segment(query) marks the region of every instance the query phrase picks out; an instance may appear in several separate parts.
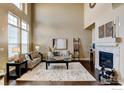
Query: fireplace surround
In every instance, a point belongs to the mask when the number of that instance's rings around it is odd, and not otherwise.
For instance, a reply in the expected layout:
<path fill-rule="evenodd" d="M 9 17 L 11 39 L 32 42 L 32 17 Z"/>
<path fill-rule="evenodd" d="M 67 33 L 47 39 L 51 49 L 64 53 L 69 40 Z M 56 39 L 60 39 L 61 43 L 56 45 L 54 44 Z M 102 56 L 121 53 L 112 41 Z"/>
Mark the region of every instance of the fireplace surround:
<path fill-rule="evenodd" d="M 114 71 L 116 71 L 118 75 L 118 79 L 120 79 L 120 50 L 119 45 L 107 43 L 102 44 L 104 43 L 98 43 L 96 44 L 95 55 L 95 69 L 96 67 L 99 71 L 100 70 L 102 65 L 100 65 L 100 55 L 101 51 L 104 55 L 104 53 L 107 53 L 107 55 L 112 56 L 107 58 L 109 59 L 108 62 L 109 63 L 110 61 L 114 61 L 112 62 L 113 66 L 104 65 L 108 67 L 108 68 L 112 68 L 116 70 Z M 101 59 L 104 60 L 105 62 L 105 59 Z M 111 57 L 113 56 L 113 58 Z"/>

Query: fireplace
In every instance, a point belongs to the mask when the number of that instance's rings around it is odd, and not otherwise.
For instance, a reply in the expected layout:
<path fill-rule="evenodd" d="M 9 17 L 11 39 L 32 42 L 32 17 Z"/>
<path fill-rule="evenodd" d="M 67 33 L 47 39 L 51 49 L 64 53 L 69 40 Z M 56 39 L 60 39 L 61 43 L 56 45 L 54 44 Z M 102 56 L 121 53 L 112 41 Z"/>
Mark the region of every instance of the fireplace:
<path fill-rule="evenodd" d="M 106 52 L 100 51 L 99 52 L 99 66 L 102 67 L 108 68 L 112 69 L 113 67 L 113 53 Z"/>
<path fill-rule="evenodd" d="M 99 70 L 101 70 L 101 67 L 104 66 L 107 68 L 110 68 L 105 70 L 109 70 L 114 69 L 117 73 L 118 79 L 119 79 L 123 78 L 121 76 L 122 72 L 121 74 L 120 70 L 121 72 L 120 67 L 120 47 L 117 45 L 111 44 L 111 45 L 107 43 L 104 43 L 100 44 L 102 43 L 97 43 L 95 47 L 96 47 L 95 50 L 95 68 Z"/>

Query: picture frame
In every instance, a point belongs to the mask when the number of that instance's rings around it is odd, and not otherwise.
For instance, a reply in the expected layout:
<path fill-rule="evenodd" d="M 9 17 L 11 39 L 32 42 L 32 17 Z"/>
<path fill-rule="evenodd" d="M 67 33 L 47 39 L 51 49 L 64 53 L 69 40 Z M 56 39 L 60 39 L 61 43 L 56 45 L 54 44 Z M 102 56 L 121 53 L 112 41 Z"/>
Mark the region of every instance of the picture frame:
<path fill-rule="evenodd" d="M 98 27 L 99 33 L 99 38 L 108 38 L 109 37 L 114 38 L 115 36 L 115 30 L 114 21 L 111 21 L 107 23 Z"/>
<path fill-rule="evenodd" d="M 105 30 L 106 34 L 105 37 L 114 37 L 114 25 L 113 21 L 111 21 L 105 24 Z"/>
<path fill-rule="evenodd" d="M 57 50 L 66 50 L 68 48 L 68 44 L 67 39 L 63 38 L 56 38 L 54 39 L 53 40 L 53 47 Z"/>
<path fill-rule="evenodd" d="M 105 36 L 105 31 L 104 27 L 105 29 L 104 25 L 100 25 L 102 26 L 99 26 L 99 38 L 104 38 Z"/>

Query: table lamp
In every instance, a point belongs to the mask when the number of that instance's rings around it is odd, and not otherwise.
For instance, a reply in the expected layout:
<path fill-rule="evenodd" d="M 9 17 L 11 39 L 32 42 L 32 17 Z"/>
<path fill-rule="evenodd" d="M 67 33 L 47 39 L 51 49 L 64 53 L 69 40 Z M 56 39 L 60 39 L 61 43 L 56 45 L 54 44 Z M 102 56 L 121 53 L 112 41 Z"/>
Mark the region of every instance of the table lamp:
<path fill-rule="evenodd" d="M 16 48 L 12 48 L 12 52 L 17 53 L 15 56 L 14 60 L 15 62 L 19 61 L 20 48 L 18 47 L 14 47 Z"/>
<path fill-rule="evenodd" d="M 38 45 L 36 45 L 35 48 L 38 52 L 40 50 L 40 46 Z"/>

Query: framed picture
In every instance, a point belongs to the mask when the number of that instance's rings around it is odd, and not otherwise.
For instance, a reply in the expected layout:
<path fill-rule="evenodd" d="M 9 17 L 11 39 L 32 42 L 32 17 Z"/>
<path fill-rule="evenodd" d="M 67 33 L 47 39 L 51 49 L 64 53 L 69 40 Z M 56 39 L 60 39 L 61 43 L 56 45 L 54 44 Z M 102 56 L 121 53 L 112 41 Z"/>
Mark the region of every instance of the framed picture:
<path fill-rule="evenodd" d="M 67 39 L 61 38 L 55 38 L 57 39 L 53 39 L 53 46 L 55 49 L 62 50 L 66 50 L 67 48 L 68 42 L 67 44 Z"/>
<path fill-rule="evenodd" d="M 113 37 L 114 35 L 114 31 L 113 27 L 114 29 L 114 25 L 113 21 L 106 23 L 105 26 L 106 35 L 104 36 L 109 37 Z"/>
<path fill-rule="evenodd" d="M 99 38 L 104 38 L 105 36 L 105 32 L 104 25 L 100 26 L 99 27 Z"/>

